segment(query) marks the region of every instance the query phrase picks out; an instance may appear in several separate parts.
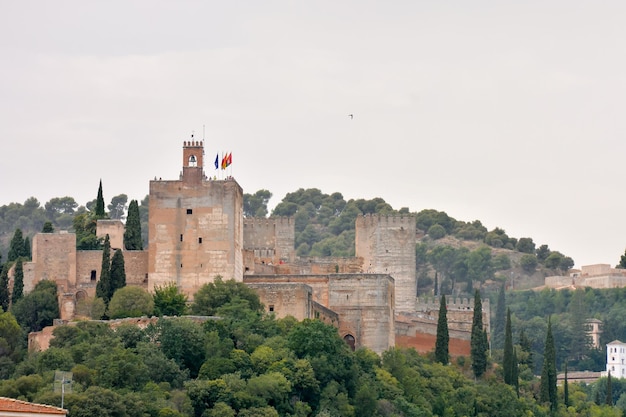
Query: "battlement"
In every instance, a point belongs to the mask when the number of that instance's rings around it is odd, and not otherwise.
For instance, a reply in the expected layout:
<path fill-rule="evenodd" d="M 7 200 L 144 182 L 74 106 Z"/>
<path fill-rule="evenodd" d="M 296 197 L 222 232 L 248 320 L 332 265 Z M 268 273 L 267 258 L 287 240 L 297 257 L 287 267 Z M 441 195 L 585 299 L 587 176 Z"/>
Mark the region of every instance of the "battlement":
<path fill-rule="evenodd" d="M 184 147 L 203 147 L 203 142 L 201 141 L 184 141 L 183 144 Z"/>
<path fill-rule="evenodd" d="M 459 311 L 473 311 L 474 307 L 474 298 L 446 298 L 446 306 L 448 311 L 458 310 Z M 421 297 L 416 299 L 415 311 L 421 312 L 432 311 L 438 311 L 440 304 L 440 297 Z M 481 299 L 481 301 L 483 312 L 490 310 L 489 298 Z"/>
<path fill-rule="evenodd" d="M 393 215 L 371 214 L 367 214 L 356 217 L 356 227 L 370 227 L 374 226 L 381 227 L 390 227 L 388 226 L 398 227 L 415 228 L 415 217 L 411 215 Z"/>
<path fill-rule="evenodd" d="M 256 217 L 248 218 L 244 218 L 243 222 L 245 227 L 254 228 L 265 228 L 267 229 L 277 227 L 289 227 L 293 225 L 295 226 L 295 221 L 293 217 L 282 216 L 278 217 L 262 218 Z"/>

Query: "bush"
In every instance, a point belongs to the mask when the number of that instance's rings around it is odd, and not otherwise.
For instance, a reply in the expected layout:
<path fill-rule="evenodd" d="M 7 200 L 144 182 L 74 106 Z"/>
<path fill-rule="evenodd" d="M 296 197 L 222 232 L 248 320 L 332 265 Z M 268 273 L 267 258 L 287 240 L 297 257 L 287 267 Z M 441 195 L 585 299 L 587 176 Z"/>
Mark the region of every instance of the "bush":
<path fill-rule="evenodd" d="M 446 231 L 444 227 L 438 224 L 434 224 L 429 228 L 427 233 L 432 239 L 436 240 L 442 238 L 446 235 Z"/>
<path fill-rule="evenodd" d="M 154 301 L 152 296 L 140 287 L 131 287 L 127 286 L 119 289 L 115 292 L 109 304 L 108 314 L 110 318 L 138 317 L 148 315 L 146 316 L 152 315 L 154 308 Z"/>
<path fill-rule="evenodd" d="M 538 264 L 538 261 L 536 256 L 531 254 L 526 254 L 524 255 L 523 255 L 520 261 L 520 265 L 524 271 L 530 274 L 534 272 Z"/>

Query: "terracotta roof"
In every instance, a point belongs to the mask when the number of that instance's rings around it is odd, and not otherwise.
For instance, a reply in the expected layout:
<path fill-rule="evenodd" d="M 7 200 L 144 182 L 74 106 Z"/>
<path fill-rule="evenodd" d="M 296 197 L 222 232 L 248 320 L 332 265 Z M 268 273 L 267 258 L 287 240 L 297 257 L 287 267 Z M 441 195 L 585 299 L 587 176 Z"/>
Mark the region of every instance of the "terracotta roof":
<path fill-rule="evenodd" d="M 0 396 L 0 411 L 21 412 L 25 413 L 46 414 L 52 414 L 65 416 L 67 412 L 65 409 L 60 408 L 47 405 L 33 403 Z"/>

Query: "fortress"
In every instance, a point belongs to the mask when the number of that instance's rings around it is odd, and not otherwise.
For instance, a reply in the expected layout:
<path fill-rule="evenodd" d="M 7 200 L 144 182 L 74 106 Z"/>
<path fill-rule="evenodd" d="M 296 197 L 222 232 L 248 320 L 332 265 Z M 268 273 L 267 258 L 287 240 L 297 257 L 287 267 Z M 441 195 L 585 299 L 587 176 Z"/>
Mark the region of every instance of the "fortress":
<path fill-rule="evenodd" d="M 199 288 L 219 276 L 245 283 L 257 292 L 267 311 L 280 318 L 290 315 L 297 319 L 316 318 L 335 326 L 344 340 L 353 348 L 367 347 L 379 354 L 394 346 L 414 347 L 422 352 L 434 350 L 439 300 L 418 300 L 415 263 L 416 229 L 415 217 L 409 215 L 395 216 L 365 215 L 356 219 L 355 258 L 300 258 L 295 253 L 295 224 L 293 218 L 243 218 L 243 190 L 231 176 L 223 180 L 207 179 L 203 170 L 204 142 L 191 140 L 183 143 L 182 171 L 179 180 L 150 180 L 149 193 L 148 249 L 143 251 L 124 251 L 127 285 L 140 286 L 149 291 L 172 282 L 191 299 Z M 24 264 L 24 285 L 27 293 L 41 280 L 51 279 L 57 282 L 62 322 L 75 319 L 77 301 L 94 296 L 101 266 L 102 252 L 77 250 L 75 235 L 67 232 L 37 234 L 33 238 L 33 261 Z M 454 355 L 469 355 L 473 302 L 466 299 L 448 301 L 448 319 L 450 330 L 450 352 Z M 117 220 L 100 220 L 97 226 L 97 236 L 109 235 L 112 249 L 123 249 L 124 224 Z M 489 333 L 489 302 L 483 300 L 483 321 Z M 36 334 L 32 334 L 29 341 L 43 349 L 48 344 Z"/>

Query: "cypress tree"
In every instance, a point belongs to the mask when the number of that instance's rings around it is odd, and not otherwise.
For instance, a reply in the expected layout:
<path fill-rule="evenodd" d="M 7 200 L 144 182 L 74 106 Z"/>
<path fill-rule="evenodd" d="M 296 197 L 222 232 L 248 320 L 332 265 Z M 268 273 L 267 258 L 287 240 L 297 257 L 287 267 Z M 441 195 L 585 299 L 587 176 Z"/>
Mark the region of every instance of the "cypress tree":
<path fill-rule="evenodd" d="M 107 234 L 104 242 L 102 260 L 100 278 L 97 284 L 96 289 L 96 296 L 103 299 L 103 300 L 107 306 L 110 299 L 111 277 L 110 269 L 111 265 L 111 257 L 110 252 L 111 248 L 109 235 Z"/>
<path fill-rule="evenodd" d="M 521 349 L 525 356 L 522 363 L 526 365 L 531 369 L 535 368 L 534 367 L 534 358 L 532 352 L 532 345 L 530 340 L 527 336 L 524 330 L 525 329 L 521 329 L 519 337 L 519 344 Z"/>
<path fill-rule="evenodd" d="M 435 352 L 435 360 L 440 363 L 447 365 L 449 361 L 449 333 L 447 319 L 447 311 L 445 295 L 442 295 L 440 299 L 439 317 L 438 318 Z"/>
<path fill-rule="evenodd" d="M 43 226 L 42 233 L 52 233 L 54 232 L 54 228 L 51 222 L 50 221 L 46 221 Z"/>
<path fill-rule="evenodd" d="M 612 384 L 612 380 L 610 371 L 608 372 L 607 381 L 606 398 L 605 403 L 608 405 L 613 406 Z"/>
<path fill-rule="evenodd" d="M 126 222 L 124 236 L 124 246 L 126 250 L 143 250 L 141 230 L 141 224 L 138 204 L 137 200 L 132 200 L 129 205 L 128 212 L 128 216 Z"/>
<path fill-rule="evenodd" d="M 23 252 L 24 254 L 23 256 L 30 260 L 32 259 L 31 248 L 30 240 L 29 237 L 25 237 L 24 240 L 24 248 Z"/>
<path fill-rule="evenodd" d="M 9 262 L 17 260 L 19 257 L 24 256 L 24 242 L 23 235 L 21 229 L 17 228 L 15 231 L 13 236 L 11 240 L 7 258 Z"/>
<path fill-rule="evenodd" d="M 564 383 L 563 388 L 564 386 L 564 404 L 566 408 L 569 407 L 569 396 L 568 379 L 568 375 L 567 362 L 565 362 L 564 367 Z"/>
<path fill-rule="evenodd" d="M 117 249 L 114 254 L 111 262 L 110 277 L 110 282 L 109 299 L 111 299 L 116 290 L 126 286 L 126 279 L 124 258 L 121 249 Z"/>
<path fill-rule="evenodd" d="M 505 341 L 505 316 L 506 312 L 505 291 L 505 284 L 503 283 L 499 292 L 496 306 L 496 310 L 495 317 L 492 334 L 492 349 L 503 349 Z"/>
<path fill-rule="evenodd" d="M 513 385 L 515 388 L 516 395 L 519 397 L 519 376 L 518 359 L 515 347 L 513 350 L 513 362 L 512 375 Z"/>
<path fill-rule="evenodd" d="M 24 276 L 23 271 L 23 263 L 22 258 L 18 258 L 15 265 L 14 276 L 14 282 L 12 295 L 11 299 L 11 303 L 14 305 L 17 301 L 23 297 L 23 291 L 24 285 L 23 280 Z"/>
<path fill-rule="evenodd" d="M 550 409 L 554 411 L 557 409 L 557 388 L 556 384 L 557 380 L 556 369 L 556 357 L 554 339 L 552 334 L 551 323 L 549 318 L 547 332 L 544 349 L 544 357 L 540 385 L 540 399 L 542 402 L 550 404 Z"/>
<path fill-rule="evenodd" d="M 480 378 L 484 374 L 487 369 L 487 349 L 488 349 L 486 333 L 483 327 L 483 304 L 480 298 L 480 294 L 477 289 L 474 293 L 474 316 L 472 322 L 471 350 L 472 364 L 472 369 L 476 378 Z"/>
<path fill-rule="evenodd" d="M 0 306 L 4 312 L 8 311 L 9 306 L 10 302 L 10 297 L 8 285 L 9 281 L 8 274 L 8 270 L 9 264 L 7 261 L 0 270 Z"/>
<path fill-rule="evenodd" d="M 506 315 L 505 336 L 504 340 L 503 367 L 503 372 L 504 382 L 509 385 L 513 385 L 514 381 L 513 376 L 513 369 L 516 364 L 514 364 L 514 355 L 512 337 L 511 322 L 510 309 L 507 308 Z"/>
<path fill-rule="evenodd" d="M 105 205 L 103 195 L 102 186 L 102 182 L 100 179 L 99 185 L 96 203 L 95 210 L 95 216 L 98 218 L 104 218 L 105 216 Z"/>
<path fill-rule="evenodd" d="M 434 295 L 437 296 L 439 295 L 439 291 L 438 290 L 439 286 L 438 279 L 438 274 L 439 273 L 435 272 L 434 285 Z"/>

